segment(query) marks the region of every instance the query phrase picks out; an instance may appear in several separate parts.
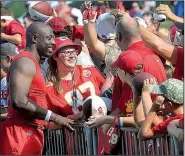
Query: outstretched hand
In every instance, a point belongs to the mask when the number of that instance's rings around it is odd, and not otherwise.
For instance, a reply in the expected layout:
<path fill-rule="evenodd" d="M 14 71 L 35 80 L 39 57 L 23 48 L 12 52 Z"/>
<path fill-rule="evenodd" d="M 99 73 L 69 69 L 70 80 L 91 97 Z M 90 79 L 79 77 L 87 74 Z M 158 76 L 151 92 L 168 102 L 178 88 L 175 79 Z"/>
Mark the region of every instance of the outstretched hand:
<path fill-rule="evenodd" d="M 55 120 L 54 118 L 53 122 L 58 125 L 63 126 L 69 130 L 71 131 L 75 131 L 74 130 L 71 125 L 75 124 L 74 123 L 74 121 L 68 118 L 60 116 L 61 115 L 56 115 Z"/>
<path fill-rule="evenodd" d="M 88 118 L 89 121 L 85 123 L 87 126 L 87 127 L 92 128 L 96 128 L 101 127 L 104 123 L 105 125 L 106 115 L 101 115 L 99 116 L 90 116 L 89 120 Z"/>

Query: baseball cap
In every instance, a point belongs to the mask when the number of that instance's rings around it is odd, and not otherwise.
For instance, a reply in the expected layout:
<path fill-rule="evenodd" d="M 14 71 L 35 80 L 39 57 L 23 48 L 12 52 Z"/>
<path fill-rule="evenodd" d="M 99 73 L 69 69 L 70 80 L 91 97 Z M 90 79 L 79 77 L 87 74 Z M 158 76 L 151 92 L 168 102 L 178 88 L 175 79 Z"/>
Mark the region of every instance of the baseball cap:
<path fill-rule="evenodd" d="M 51 64 L 51 59 L 54 54 L 58 52 L 61 48 L 63 48 L 67 46 L 73 46 L 77 51 L 78 49 L 79 54 L 80 53 L 82 48 L 80 44 L 77 44 L 73 42 L 73 41 L 66 37 L 57 37 L 59 38 L 55 38 L 55 46 L 54 46 L 52 55 L 48 60 L 48 63 Z"/>
<path fill-rule="evenodd" d="M 122 52 L 118 58 L 111 66 L 113 68 L 119 68 L 124 71 L 130 73 L 134 73 L 135 68 L 136 70 L 137 65 L 142 64 L 143 66 L 143 60 L 141 56 L 137 52 L 131 51 L 125 51 L 127 52 Z"/>
<path fill-rule="evenodd" d="M 55 32 L 63 31 L 65 26 L 68 26 L 69 25 L 68 22 L 61 17 L 56 17 L 52 18 L 52 19 L 48 21 L 47 25 L 49 25 L 53 30 Z"/>
<path fill-rule="evenodd" d="M 83 26 L 79 25 L 74 25 L 72 31 L 72 40 L 74 41 L 76 39 L 84 40 L 84 30 Z"/>
<path fill-rule="evenodd" d="M 172 78 L 171 78 L 167 80 L 162 83 L 163 84 L 157 85 L 150 85 L 150 87 L 149 88 L 151 93 L 156 94 L 160 94 L 162 95 L 169 100 L 177 104 L 183 104 L 183 82 L 180 80 Z"/>
<path fill-rule="evenodd" d="M 175 24 L 178 29 L 184 30 L 184 23 L 178 22 L 175 23 Z"/>
<path fill-rule="evenodd" d="M 110 12 L 106 12 L 108 13 L 101 14 L 98 18 L 96 22 L 96 31 L 99 37 L 103 39 L 115 39 L 116 35 L 116 26 L 115 24 L 116 20 L 114 15 L 110 15 L 112 14 Z"/>
<path fill-rule="evenodd" d="M 1 46 L 1 56 L 15 56 L 19 54 L 17 46 L 13 44 L 8 42 L 9 43 L 2 43 Z"/>

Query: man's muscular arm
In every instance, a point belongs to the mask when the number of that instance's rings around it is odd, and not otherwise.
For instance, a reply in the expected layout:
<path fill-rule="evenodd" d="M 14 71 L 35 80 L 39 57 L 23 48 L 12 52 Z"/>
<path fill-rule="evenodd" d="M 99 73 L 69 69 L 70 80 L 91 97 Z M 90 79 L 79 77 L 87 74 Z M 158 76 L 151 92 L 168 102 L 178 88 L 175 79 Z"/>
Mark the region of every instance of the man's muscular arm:
<path fill-rule="evenodd" d="M 28 97 L 33 78 L 34 77 L 36 73 L 36 69 L 35 65 L 30 59 L 26 58 L 21 58 L 17 60 L 11 65 L 10 71 L 9 84 L 11 86 L 10 89 L 10 101 L 12 105 L 13 108 L 19 111 L 19 110 L 23 110 L 34 117 L 34 118 L 44 120 L 48 111 L 48 110 L 41 107 L 36 103 L 30 99 Z M 70 129 L 73 130 L 73 128 L 69 125 L 74 123 L 73 122 L 73 121 L 69 119 L 62 117 L 56 114 L 52 113 L 50 119 L 50 121 L 52 121 L 57 124 L 65 126 Z"/>
<path fill-rule="evenodd" d="M 35 65 L 30 59 L 26 58 L 21 58 L 19 59 L 13 63 L 10 69 L 9 85 L 11 86 L 10 89 L 10 101 L 12 105 L 12 107 L 18 110 L 23 109 L 27 111 L 34 116 L 39 119 L 45 119 L 46 113 L 47 115 L 47 110 L 42 108 L 37 104 L 30 99 L 28 97 L 30 89 L 31 84 L 34 76 L 35 76 L 36 72 L 36 68 Z"/>

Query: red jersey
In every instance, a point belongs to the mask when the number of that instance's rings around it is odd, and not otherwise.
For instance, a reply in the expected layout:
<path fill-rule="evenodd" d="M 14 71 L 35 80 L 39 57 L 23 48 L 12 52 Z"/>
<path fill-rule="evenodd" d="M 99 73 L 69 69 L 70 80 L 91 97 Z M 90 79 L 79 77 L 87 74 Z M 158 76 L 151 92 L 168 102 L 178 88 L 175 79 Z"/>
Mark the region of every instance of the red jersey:
<path fill-rule="evenodd" d="M 168 119 L 163 122 L 162 122 L 159 124 L 153 127 L 152 130 L 155 135 L 156 132 L 160 132 L 165 133 L 167 132 L 167 127 L 170 122 L 176 119 L 180 119 L 184 118 L 184 114 L 180 114 L 174 117 L 172 117 Z"/>
<path fill-rule="evenodd" d="M 100 90 L 104 82 L 104 79 L 102 75 L 93 67 L 85 67 L 79 66 L 77 65 L 75 69 L 74 82 L 75 80 L 75 86 L 73 85 L 71 80 L 61 80 L 61 84 L 62 92 L 61 94 L 58 93 L 54 85 L 51 82 L 47 87 L 47 95 L 46 95 L 48 103 L 49 109 L 56 113 L 60 114 L 65 115 L 65 116 L 79 113 L 82 109 L 82 104 L 84 100 L 88 97 L 92 95 L 100 95 Z M 73 104 L 72 96 L 73 94 L 74 88 L 75 88 L 77 96 L 77 102 L 75 107 Z"/>
<path fill-rule="evenodd" d="M 175 66 L 175 70 L 173 75 L 173 79 L 174 78 L 184 81 L 184 49 L 180 47 L 178 47 L 177 50 L 178 51 L 177 60 Z"/>
<path fill-rule="evenodd" d="M 25 29 L 20 23 L 15 20 L 12 20 L 6 28 L 5 27 L 3 32 L 8 35 L 20 34 L 22 39 L 22 42 L 20 44 L 16 45 L 18 48 L 18 50 L 24 49 L 26 46 L 26 33 Z"/>
<path fill-rule="evenodd" d="M 33 61 L 35 65 L 36 69 L 36 74 L 33 78 L 32 83 L 30 87 L 30 91 L 28 97 L 36 103 L 43 108 L 47 109 L 47 104 L 45 96 L 46 92 L 46 83 L 43 76 L 41 72 L 41 70 L 40 66 L 38 62 L 35 58 L 30 52 L 26 51 L 23 52 L 16 56 L 13 62 L 20 58 L 25 57 L 26 57 Z M 8 118 L 11 118 L 11 120 L 15 120 L 21 122 L 25 121 L 31 123 L 44 125 L 42 124 L 46 123 L 42 120 L 34 119 L 33 117 L 29 116 L 27 112 L 21 111 L 22 112 L 15 110 L 11 105 L 9 97 L 8 100 Z M 9 92 L 9 87 L 8 89 L 8 94 Z M 21 84 L 21 79 L 20 82 Z"/>

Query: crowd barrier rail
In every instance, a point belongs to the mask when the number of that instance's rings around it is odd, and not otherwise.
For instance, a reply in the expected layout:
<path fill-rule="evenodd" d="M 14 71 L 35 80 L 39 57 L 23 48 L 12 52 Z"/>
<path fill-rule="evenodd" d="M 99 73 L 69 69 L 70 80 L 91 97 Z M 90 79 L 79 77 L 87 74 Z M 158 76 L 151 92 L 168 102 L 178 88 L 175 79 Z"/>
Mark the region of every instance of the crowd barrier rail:
<path fill-rule="evenodd" d="M 85 128 L 82 126 L 76 126 L 74 132 L 70 132 L 65 129 L 57 130 L 53 131 L 45 130 L 44 133 L 45 139 L 45 143 L 43 155 L 98 155 L 97 151 L 98 145 L 98 129 L 91 129 Z M 184 155 L 184 142 L 180 141 L 174 137 L 168 135 L 150 140 L 138 140 L 137 137 L 138 130 L 139 129 L 126 127 L 121 129 L 120 134 L 120 144 L 117 150 L 117 154 L 122 155 Z M 111 153 L 114 154 L 116 153 Z"/>

